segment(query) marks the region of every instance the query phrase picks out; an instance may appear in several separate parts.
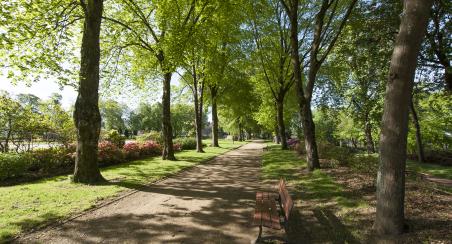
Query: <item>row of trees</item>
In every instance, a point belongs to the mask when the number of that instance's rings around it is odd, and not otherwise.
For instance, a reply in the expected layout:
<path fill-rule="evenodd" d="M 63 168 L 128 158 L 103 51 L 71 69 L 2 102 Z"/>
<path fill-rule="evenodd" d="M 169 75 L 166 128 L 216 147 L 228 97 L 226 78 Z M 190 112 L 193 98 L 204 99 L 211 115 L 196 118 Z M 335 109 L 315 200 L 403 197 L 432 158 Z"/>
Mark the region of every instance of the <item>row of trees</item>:
<path fill-rule="evenodd" d="M 172 106 L 172 77 L 179 74 L 182 87 L 188 87 L 194 113 L 198 152 L 202 152 L 201 132 L 206 104 L 212 108 L 213 145 L 218 146 L 219 119 L 225 129 L 243 138 L 247 134 L 274 131 L 281 138 L 282 148 L 286 149 L 287 125 L 291 123 L 303 138 L 306 146 L 308 169 L 313 170 L 320 167 L 317 148 L 318 130 L 315 123 L 315 114 L 333 110 L 342 114 L 343 128 L 357 128 L 346 121 L 350 118 L 359 127 L 369 152 L 375 152 L 375 137 L 380 134 L 381 165 L 378 178 L 378 200 L 376 229 L 381 234 L 400 233 L 403 229 L 403 196 L 409 106 L 413 115 L 417 115 L 412 94 L 416 63 L 420 63 L 425 72 L 419 74 L 421 86 L 436 94 L 443 88 L 450 93 L 450 37 L 445 31 L 449 23 L 448 2 L 436 0 L 431 16 L 430 11 L 433 0 L 407 0 L 403 3 L 388 1 L 324 0 L 315 2 L 294 0 L 268 0 L 256 1 L 166 0 L 162 1 L 122 0 L 105 2 L 101 0 L 53 1 L 8 1 L 2 8 L 2 22 L 8 31 L 2 35 L 1 52 L 11 79 L 35 78 L 50 75 L 59 77 L 61 83 L 66 84 L 75 78 L 72 67 L 80 63 L 77 101 L 74 112 L 78 144 L 74 178 L 76 182 L 92 183 L 103 180 L 97 166 L 97 143 L 101 126 L 99 103 L 99 84 L 108 85 L 153 87 L 157 80 L 161 82 L 161 103 L 151 110 L 161 109 L 161 128 L 164 140 L 163 159 L 174 160 L 173 143 L 175 113 Z M 433 69 L 438 76 L 444 76 L 443 82 L 430 85 Z M 130 116 L 131 124 L 141 120 L 143 126 L 159 128 L 158 125 L 144 125 L 142 116 Z M 340 125 L 326 136 L 341 137 Z M 427 24 L 429 26 L 428 41 L 421 45 Z M 419 132 L 419 116 L 413 116 L 415 129 Z M 417 136 L 417 144 L 421 146 L 421 137 Z M 447 104 L 448 99 L 446 94 L 442 100 Z M 81 55 L 75 55 L 80 45 Z"/>

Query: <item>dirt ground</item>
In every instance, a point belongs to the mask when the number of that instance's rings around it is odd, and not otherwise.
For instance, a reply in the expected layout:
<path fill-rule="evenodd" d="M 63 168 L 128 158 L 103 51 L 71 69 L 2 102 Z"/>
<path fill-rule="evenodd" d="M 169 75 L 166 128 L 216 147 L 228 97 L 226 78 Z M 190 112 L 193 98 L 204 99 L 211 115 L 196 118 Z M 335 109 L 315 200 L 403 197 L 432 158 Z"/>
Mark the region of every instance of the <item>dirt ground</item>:
<path fill-rule="evenodd" d="M 18 240 L 19 243 L 164 243 L 249 243 L 256 238 L 259 228 L 251 226 L 251 219 L 254 209 L 255 192 L 259 190 L 269 190 L 272 186 L 261 184 L 259 179 L 262 149 L 263 144 L 254 142 L 220 156 L 208 163 L 200 165 L 173 177 L 147 187 L 131 195 L 111 204 L 88 213 L 59 226 L 46 229 L 33 233 Z"/>

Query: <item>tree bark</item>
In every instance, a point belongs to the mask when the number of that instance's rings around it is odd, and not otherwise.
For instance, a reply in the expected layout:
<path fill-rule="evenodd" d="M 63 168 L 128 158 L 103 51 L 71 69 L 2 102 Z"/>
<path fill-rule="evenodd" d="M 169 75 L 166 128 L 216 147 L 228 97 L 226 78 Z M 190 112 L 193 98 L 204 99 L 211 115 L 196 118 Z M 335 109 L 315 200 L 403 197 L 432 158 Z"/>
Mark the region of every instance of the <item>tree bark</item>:
<path fill-rule="evenodd" d="M 419 123 L 419 119 L 416 111 L 414 105 L 413 98 L 412 98 L 409 105 L 415 129 L 416 140 L 417 148 L 418 160 L 419 162 L 423 162 L 427 161 L 425 159 L 424 149 L 422 141 L 420 124 Z"/>
<path fill-rule="evenodd" d="M 277 103 L 277 118 L 279 134 L 281 142 L 281 149 L 283 150 L 287 150 L 288 148 L 286 135 L 286 131 L 284 121 L 284 100 L 279 100 L 275 103 Z"/>
<path fill-rule="evenodd" d="M 168 72 L 164 74 L 163 86 L 162 107 L 163 111 L 162 118 L 162 128 L 164 145 L 163 146 L 162 159 L 167 160 L 176 160 L 174 155 L 173 142 L 172 128 L 171 121 L 171 109 L 170 111 L 171 103 L 171 86 L 170 82 L 171 82 L 172 73 Z"/>
<path fill-rule="evenodd" d="M 370 115 L 366 114 L 365 119 L 365 131 L 366 145 L 367 151 L 370 155 L 370 153 L 375 153 L 375 149 L 374 142 L 372 136 L 372 126 L 369 120 L 369 116 Z"/>
<path fill-rule="evenodd" d="M 210 86 L 211 95 L 212 113 L 212 146 L 215 147 L 219 147 L 218 138 L 218 120 L 217 101 L 217 91 L 218 93 L 216 86 Z"/>
<path fill-rule="evenodd" d="M 86 4 L 82 0 L 82 5 L 85 15 L 81 51 L 81 62 L 78 94 L 75 105 L 74 118 L 77 134 L 77 144 L 74 175 L 74 182 L 86 183 L 90 184 L 102 181 L 104 180 L 98 167 L 98 142 L 101 126 L 101 119 L 98 104 L 100 49 L 99 40 L 103 7 L 103 0 L 89 0 Z"/>
<path fill-rule="evenodd" d="M 5 140 L 5 144 L 3 148 L 3 152 L 5 152 L 5 153 L 9 152 L 9 142 L 11 137 L 12 131 L 12 120 L 10 117 L 8 120 L 8 129 L 7 134 Z"/>
<path fill-rule="evenodd" d="M 445 72 L 444 76 L 445 82 L 446 92 L 452 93 L 452 68 L 450 66 L 446 66 L 448 67 L 445 67 Z"/>
<path fill-rule="evenodd" d="M 194 83 L 193 91 L 195 107 L 195 119 L 196 139 L 196 152 L 205 152 L 202 148 L 202 96 L 199 96 L 198 89 L 198 82 L 196 76 L 195 78 L 196 75 L 192 78 L 196 80 Z M 202 87 L 201 89 L 201 95 L 202 93 Z"/>
<path fill-rule="evenodd" d="M 195 119 L 196 141 L 196 150 L 201 153 L 205 151 L 203 151 L 202 138 L 202 110 L 203 104 L 202 102 L 203 86 L 202 84 L 199 88 L 199 81 L 196 72 L 195 66 L 193 66 L 193 93 L 194 97 L 195 115 Z"/>
<path fill-rule="evenodd" d="M 398 235 L 402 233 L 404 229 L 404 208 L 406 153 L 408 126 L 408 111 L 413 87 L 413 83 L 416 66 L 417 58 L 422 41 L 426 30 L 427 22 L 432 4 L 433 0 L 405 0 L 401 22 L 395 44 L 390 66 L 389 78 L 386 89 L 384 108 L 380 141 L 380 164 L 377 179 L 377 194 L 376 216 L 374 228 L 378 236 L 393 235 Z"/>
<path fill-rule="evenodd" d="M 297 94 L 298 102 L 300 108 L 299 112 L 302 119 L 306 151 L 307 162 L 309 171 L 320 167 L 315 136 L 315 126 L 312 119 L 312 113 L 310 107 L 310 102 L 305 97 L 302 78 L 301 63 L 299 55 L 298 30 L 298 0 L 290 0 L 288 5 L 282 0 L 281 1 L 284 5 L 290 21 L 290 35 L 291 55 L 291 59 Z"/>

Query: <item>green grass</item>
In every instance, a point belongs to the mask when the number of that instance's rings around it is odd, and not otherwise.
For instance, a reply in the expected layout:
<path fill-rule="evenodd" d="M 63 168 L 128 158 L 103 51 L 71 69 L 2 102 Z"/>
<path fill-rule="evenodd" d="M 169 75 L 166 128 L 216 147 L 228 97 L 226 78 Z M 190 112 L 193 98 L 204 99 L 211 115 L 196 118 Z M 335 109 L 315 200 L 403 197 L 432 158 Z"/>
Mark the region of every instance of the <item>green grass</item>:
<path fill-rule="evenodd" d="M 295 240 L 300 243 L 311 242 L 311 241 L 321 243 L 334 241 L 338 243 L 355 243 L 356 238 L 363 239 L 365 234 L 360 228 L 351 228 L 356 221 L 355 217 L 356 213 L 369 207 L 368 203 L 359 195 L 349 191 L 342 185 L 338 183 L 330 176 L 326 173 L 320 170 L 316 170 L 312 172 L 306 172 L 306 161 L 298 157 L 294 151 L 282 151 L 279 146 L 273 145 L 269 145 L 269 150 L 263 156 L 263 163 L 262 176 L 264 180 L 276 180 L 282 177 L 286 179 L 291 189 L 289 190 L 295 201 L 300 200 L 302 205 L 300 210 L 307 211 L 311 211 L 314 215 L 316 220 L 309 220 L 314 222 L 310 222 L 309 226 L 305 222 L 295 221 L 291 236 Z M 299 219 L 304 219 L 304 216 L 298 216 Z M 307 240 L 302 238 L 308 238 L 304 235 L 310 236 Z M 303 227 L 296 227 L 298 225 Z"/>
<path fill-rule="evenodd" d="M 437 177 L 441 178 L 450 179 L 452 180 L 452 167 L 438 165 L 434 164 L 422 163 L 416 161 L 408 160 L 407 163 L 407 169 L 413 171 L 419 172 L 420 173 L 424 173 Z"/>
<path fill-rule="evenodd" d="M 444 166 L 436 164 L 426 163 L 421 163 L 417 161 L 411 160 L 407 160 L 406 167 L 407 170 L 413 171 L 419 173 L 423 173 L 431 175 L 440 178 L 451 179 L 452 181 L 452 167 L 450 166 Z M 372 157 L 378 158 L 379 155 L 377 153 L 373 154 L 367 156 Z M 368 155 L 363 153 L 361 154 L 356 154 L 356 155 L 360 156 L 364 156 Z"/>
<path fill-rule="evenodd" d="M 12 237 L 24 231 L 71 215 L 78 212 L 94 207 L 97 202 L 106 198 L 114 196 L 120 192 L 130 188 L 134 189 L 183 169 L 205 161 L 246 143 L 221 140 L 220 144 L 221 148 L 215 148 L 209 147 L 205 148 L 205 153 L 197 153 L 193 150 L 180 152 L 176 154 L 178 161 L 165 161 L 158 157 L 148 158 L 105 168 L 101 170 L 104 177 L 114 183 L 93 186 L 70 183 L 67 176 L 60 176 L 8 187 L 0 187 L 0 242 Z"/>
<path fill-rule="evenodd" d="M 334 179 L 318 169 L 310 173 L 301 174 L 301 172 L 306 170 L 306 163 L 304 159 L 300 159 L 294 151 L 284 151 L 280 149 L 280 146 L 274 145 L 269 145 L 269 151 L 263 155 L 263 166 L 262 175 L 264 180 L 284 178 L 299 191 L 302 192 L 302 199 L 318 201 L 320 207 L 321 205 L 335 203 L 341 207 L 350 208 L 365 204 L 364 202 L 352 196 L 347 192 L 345 191 L 344 187 L 334 181 Z"/>

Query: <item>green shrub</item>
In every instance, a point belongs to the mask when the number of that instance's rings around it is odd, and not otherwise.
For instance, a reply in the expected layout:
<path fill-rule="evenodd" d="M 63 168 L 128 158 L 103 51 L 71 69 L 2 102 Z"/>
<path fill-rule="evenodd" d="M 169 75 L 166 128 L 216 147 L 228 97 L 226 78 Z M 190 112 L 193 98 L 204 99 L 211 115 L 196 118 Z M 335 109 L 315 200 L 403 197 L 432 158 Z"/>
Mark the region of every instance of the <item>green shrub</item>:
<path fill-rule="evenodd" d="M 72 157 L 72 151 L 61 147 L 62 148 L 55 148 L 37 149 L 31 153 L 33 160 L 28 170 L 33 171 L 51 172 L 62 169 L 72 168 L 75 163 L 74 157 Z"/>
<path fill-rule="evenodd" d="M 191 150 L 196 149 L 196 140 L 195 138 L 191 138 L 187 137 L 188 138 L 178 138 L 174 140 L 174 144 L 179 144 L 181 146 L 181 150 Z"/>
<path fill-rule="evenodd" d="M 360 172 L 370 173 L 373 174 L 377 172 L 379 163 L 379 159 L 377 156 L 373 155 L 366 155 L 358 154 L 353 157 L 352 157 L 350 161 L 349 166 L 353 169 Z"/>
<path fill-rule="evenodd" d="M 337 161 L 338 164 L 342 165 L 346 165 L 352 160 L 353 154 L 352 150 L 348 148 L 344 147 L 335 146 L 335 145 L 328 143 L 319 143 L 318 146 L 318 150 L 319 156 L 321 159 L 325 159 Z"/>
<path fill-rule="evenodd" d="M 161 133 L 156 131 L 152 131 L 148 133 L 147 133 L 137 136 L 136 135 L 136 140 L 140 142 L 153 141 L 157 142 L 158 144 L 162 145 L 163 141 L 163 138 Z"/>
<path fill-rule="evenodd" d="M 0 153 L 0 180 L 3 180 L 11 178 L 15 178 L 21 176 L 25 174 L 32 163 L 33 159 L 30 153 L 24 153 L 20 154 L 16 153 Z"/>
<path fill-rule="evenodd" d="M 121 148 L 124 146 L 125 142 L 125 136 L 118 134 L 120 133 L 116 130 L 111 130 L 107 132 L 104 138 L 105 141 L 108 141 L 114 144 L 119 148 Z"/>

